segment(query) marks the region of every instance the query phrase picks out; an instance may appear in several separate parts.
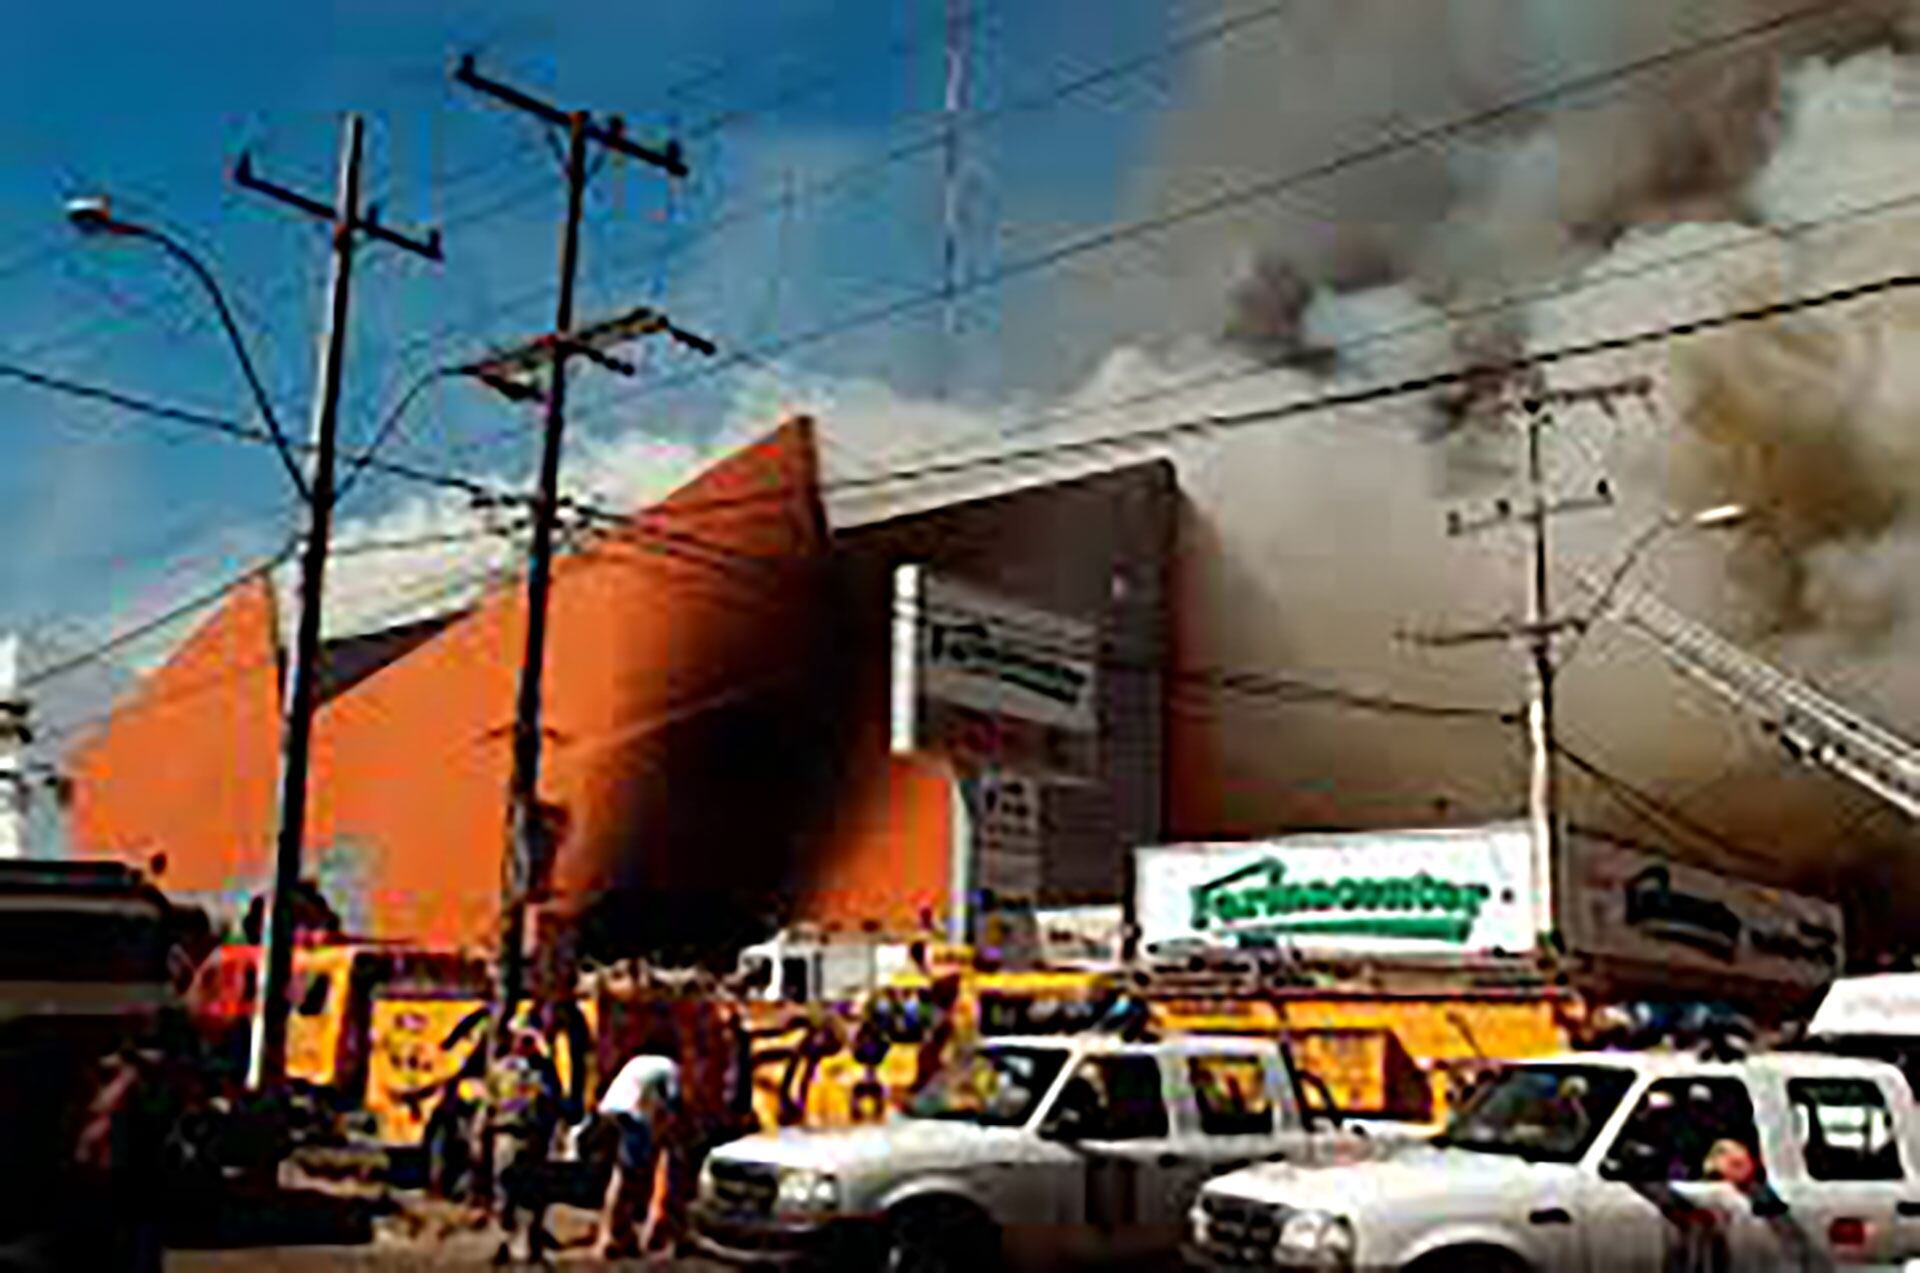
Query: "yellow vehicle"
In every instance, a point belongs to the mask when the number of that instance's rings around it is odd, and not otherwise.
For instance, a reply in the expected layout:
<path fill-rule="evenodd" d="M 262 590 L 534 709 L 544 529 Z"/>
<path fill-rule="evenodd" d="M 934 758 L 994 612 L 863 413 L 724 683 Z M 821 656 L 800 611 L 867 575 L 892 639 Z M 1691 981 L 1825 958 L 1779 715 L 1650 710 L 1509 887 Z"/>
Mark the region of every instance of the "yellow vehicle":
<path fill-rule="evenodd" d="M 1339 1109 L 1362 1116 L 1432 1122 L 1443 1118 L 1460 1090 L 1490 1061 L 1530 1059 L 1567 1050 L 1569 1039 L 1564 1018 L 1565 996 L 1547 991 L 1467 992 L 1320 991 L 1277 999 L 1274 1006 L 1299 1067 L 1321 1078 Z"/>
<path fill-rule="evenodd" d="M 925 1002 L 938 982 L 952 983 L 955 1043 L 981 1036 L 1062 1032 L 1091 1028 L 1122 990 L 1140 994 L 1158 1034 L 1223 1034 L 1284 1040 L 1299 1071 L 1318 1080 L 1321 1099 L 1354 1116 L 1422 1122 L 1441 1119 L 1463 1085 L 1490 1061 L 1527 1059 L 1567 1049 L 1567 993 L 1543 986 L 1485 987 L 1451 984 L 1443 977 L 1370 988 L 1262 986 L 1212 974 L 1143 977 L 1119 967 L 1017 970 L 978 969 L 966 947 L 934 947 L 921 965 L 889 976 L 876 990 L 902 1003 Z M 872 1073 L 852 1053 L 860 1006 L 811 1002 L 754 1004 L 755 1111 L 763 1125 L 839 1126 L 876 1116 L 911 1088 L 919 1063 L 919 1035 L 899 1029 Z M 855 1095 L 876 1080 L 883 1098 Z"/>
<path fill-rule="evenodd" d="M 488 1013 L 489 968 L 482 956 L 394 943 L 344 942 L 300 946 L 294 952 L 287 1034 L 286 1073 L 353 1129 L 387 1146 L 419 1146 L 443 1087 L 471 1062 Z M 200 1030 L 236 1074 L 244 1067 L 260 959 L 259 946 L 230 945 L 217 948 L 200 968 L 188 996 L 189 1011 Z M 583 1040 L 591 1040 L 592 1005 L 583 1004 L 572 1029 L 563 1022 L 554 1048 L 563 1088 L 572 1091 Z"/>
<path fill-rule="evenodd" d="M 294 951 L 287 1033 L 287 1075 L 292 1081 L 357 1105 L 366 1082 L 372 1005 L 376 993 L 423 987 L 485 990 L 487 969 L 481 959 L 456 952 L 424 950 L 399 944 L 353 942 L 298 946 Z M 188 994 L 189 1011 L 204 1036 L 233 1061 L 244 1061 L 260 963 L 260 947 L 252 945 L 219 946 L 199 968 Z"/>
<path fill-rule="evenodd" d="M 490 1013 L 488 998 L 455 991 L 437 993 L 427 988 L 397 988 L 375 994 L 370 1015 L 370 1056 L 363 1099 L 364 1131 L 381 1145 L 403 1148 L 425 1146 L 432 1117 L 447 1091 L 462 1080 L 477 1079 L 485 1060 L 481 1050 Z M 598 1005 L 592 996 L 580 996 L 545 1031 L 564 1099 L 577 1111 L 588 1099 L 593 1078 Z"/>
<path fill-rule="evenodd" d="M 1119 983 L 1112 972 L 1081 970 L 996 971 L 975 969 L 965 948 L 937 948 L 921 967 L 893 974 L 874 992 L 901 1008 L 887 1029 L 888 1045 L 874 1072 L 878 1094 L 867 1087 L 867 1068 L 853 1053 L 863 1005 L 759 1004 L 753 1006 L 755 1111 L 763 1126 L 841 1126 L 878 1117 L 910 1090 L 919 1067 L 923 1032 L 937 984 L 949 981 L 953 987 L 953 1042 L 956 1046 L 978 1036 L 1061 1031 L 1089 1026 L 1105 992 Z"/>

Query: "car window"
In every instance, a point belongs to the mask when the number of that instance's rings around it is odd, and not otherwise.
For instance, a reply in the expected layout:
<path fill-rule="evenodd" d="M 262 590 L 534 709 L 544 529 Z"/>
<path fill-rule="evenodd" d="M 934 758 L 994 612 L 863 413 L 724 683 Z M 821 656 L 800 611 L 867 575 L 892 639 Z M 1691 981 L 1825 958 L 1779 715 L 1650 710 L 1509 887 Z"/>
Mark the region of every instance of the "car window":
<path fill-rule="evenodd" d="M 781 962 L 781 998 L 787 1002 L 802 1003 L 808 1000 L 808 971 L 807 960 L 803 957 L 786 957 Z"/>
<path fill-rule="evenodd" d="M 1806 1079 L 1789 1081 L 1787 1089 L 1795 1130 L 1810 1177 L 1826 1181 L 1874 1181 L 1903 1179 L 1903 1167 L 1889 1109 L 1879 1085 L 1865 1079 Z"/>
<path fill-rule="evenodd" d="M 1268 1134 L 1274 1130 L 1274 1115 L 1261 1058 L 1243 1055 L 1203 1055 L 1190 1058 L 1188 1073 L 1203 1134 L 1224 1136 Z"/>
<path fill-rule="evenodd" d="M 1169 1123 L 1158 1060 L 1154 1056 L 1126 1055 L 1090 1058 L 1077 1069 L 1061 1099 L 1072 1099 L 1080 1106 L 1082 1138 L 1093 1142 L 1161 1138 L 1169 1136 Z"/>
<path fill-rule="evenodd" d="M 1506 1065 L 1492 1072 L 1455 1113 L 1444 1131 L 1432 1139 L 1434 1145 L 1479 1153 L 1506 1154 L 1537 1161 L 1576 1162 L 1584 1155 L 1634 1082 L 1633 1072 L 1610 1065 Z"/>
<path fill-rule="evenodd" d="M 1730 1078 L 1685 1078 L 1657 1081 L 1647 1089 L 1619 1134 L 1608 1157 L 1608 1174 L 1620 1180 L 1680 1182 L 1709 1180 L 1716 1147 L 1727 1141 L 1743 1147 L 1756 1170 L 1763 1170 L 1750 1095 L 1744 1081 Z"/>
<path fill-rule="evenodd" d="M 909 1102 L 904 1112 L 910 1118 L 943 1119 L 1009 1127 L 1025 1123 L 1049 1089 L 1069 1056 L 1063 1049 L 993 1046 L 962 1052 Z"/>

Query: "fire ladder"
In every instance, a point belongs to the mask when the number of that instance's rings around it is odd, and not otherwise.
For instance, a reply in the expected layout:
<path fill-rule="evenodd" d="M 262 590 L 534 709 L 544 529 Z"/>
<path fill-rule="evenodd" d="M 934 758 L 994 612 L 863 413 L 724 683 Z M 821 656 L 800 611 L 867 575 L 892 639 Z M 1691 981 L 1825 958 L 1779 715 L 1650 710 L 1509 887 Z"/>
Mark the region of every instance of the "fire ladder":
<path fill-rule="evenodd" d="M 1620 622 L 1652 642 L 1671 664 L 1713 689 L 1746 713 L 1758 716 L 1794 759 L 1821 767 L 1865 789 L 1920 821 L 1920 748 L 1845 707 L 1805 683 L 1782 672 L 1699 623 L 1676 612 L 1643 592 L 1624 593 L 1615 614 Z"/>

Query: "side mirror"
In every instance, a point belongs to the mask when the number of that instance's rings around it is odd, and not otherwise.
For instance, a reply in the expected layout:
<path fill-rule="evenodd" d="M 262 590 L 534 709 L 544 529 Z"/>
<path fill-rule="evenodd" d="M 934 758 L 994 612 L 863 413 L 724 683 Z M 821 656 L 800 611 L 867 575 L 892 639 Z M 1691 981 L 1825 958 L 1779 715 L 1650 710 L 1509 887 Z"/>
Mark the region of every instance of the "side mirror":
<path fill-rule="evenodd" d="M 1086 1130 L 1086 1117 L 1080 1109 L 1068 1107 L 1055 1112 L 1044 1121 L 1040 1129 L 1043 1138 L 1064 1143 L 1073 1143 L 1083 1138 Z"/>

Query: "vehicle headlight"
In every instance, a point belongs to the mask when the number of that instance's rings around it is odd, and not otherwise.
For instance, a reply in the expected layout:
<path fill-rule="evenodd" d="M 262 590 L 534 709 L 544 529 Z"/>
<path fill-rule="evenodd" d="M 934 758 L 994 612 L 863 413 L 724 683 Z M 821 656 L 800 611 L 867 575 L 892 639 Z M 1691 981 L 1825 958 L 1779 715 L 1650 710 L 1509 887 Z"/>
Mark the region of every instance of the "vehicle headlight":
<path fill-rule="evenodd" d="M 696 1189 L 698 1197 L 705 1198 L 711 1198 L 714 1193 L 713 1157 L 710 1153 L 703 1160 L 698 1176 Z"/>
<path fill-rule="evenodd" d="M 1188 1212 L 1189 1233 L 1192 1243 L 1198 1247 L 1206 1244 L 1210 1236 L 1208 1217 L 1202 1207 L 1196 1204 Z"/>
<path fill-rule="evenodd" d="M 1317 1210 L 1304 1210 L 1291 1213 L 1283 1220 L 1275 1250 L 1276 1261 L 1329 1269 L 1345 1269 L 1350 1267 L 1354 1252 L 1354 1231 L 1348 1219 Z"/>
<path fill-rule="evenodd" d="M 830 1174 L 808 1169 L 782 1169 L 777 1184 L 776 1205 L 779 1211 L 793 1213 L 822 1213 L 834 1211 L 839 1205 L 838 1181 Z"/>

